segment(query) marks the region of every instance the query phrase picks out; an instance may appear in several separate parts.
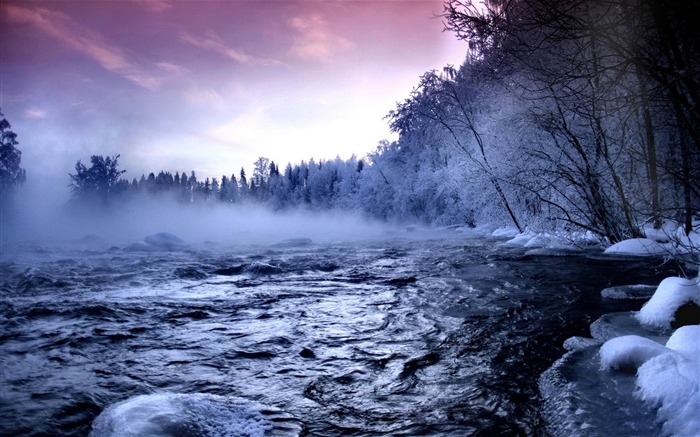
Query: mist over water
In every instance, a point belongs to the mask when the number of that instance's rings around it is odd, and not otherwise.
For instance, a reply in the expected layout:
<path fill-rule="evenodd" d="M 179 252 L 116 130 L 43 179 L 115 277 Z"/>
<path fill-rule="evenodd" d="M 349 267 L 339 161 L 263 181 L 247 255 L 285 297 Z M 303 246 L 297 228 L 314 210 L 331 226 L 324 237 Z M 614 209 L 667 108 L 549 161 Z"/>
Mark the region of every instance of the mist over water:
<path fill-rule="evenodd" d="M 0 224 L 2 233 L 2 243 L 27 243 L 53 246 L 82 240 L 96 243 L 100 241 L 107 245 L 125 245 L 141 241 L 148 235 L 164 232 L 173 234 L 188 244 L 217 243 L 230 245 L 271 244 L 293 238 L 306 238 L 315 242 L 354 241 L 384 237 L 393 228 L 387 224 L 363 218 L 360 214 L 344 211 L 315 212 L 304 210 L 290 210 L 274 212 L 265 207 L 249 203 L 228 205 L 219 203 L 190 205 L 171 200 L 164 196 L 158 198 L 144 196 L 108 206 L 47 201 L 33 201 L 27 198 L 18 198 L 14 204 L 5 210 Z"/>
<path fill-rule="evenodd" d="M 240 434 L 215 431 L 255 424 L 257 430 L 274 430 L 270 435 L 369 436 L 545 435 L 536 380 L 563 353 L 562 341 L 573 335 L 585 335 L 589 324 L 600 314 L 618 309 L 620 304 L 601 301 L 600 289 L 650 275 L 641 261 L 605 261 L 581 254 L 553 257 L 528 257 L 522 248 L 500 246 L 498 240 L 451 232 L 398 232 L 348 216 L 284 214 L 212 208 L 207 220 L 200 211 L 165 207 L 144 224 L 143 216 L 124 209 L 125 220 L 46 221 L 56 227 L 39 228 L 55 245 L 11 245 L 0 261 L 0 356 L 3 368 L 0 402 L 0 434 L 35 436 L 124 436 L 145 428 L 152 435 L 232 436 Z M 153 232 L 170 232 L 196 244 L 167 246 L 132 244 Z M 60 244 L 62 238 L 100 232 L 110 241 L 126 241 L 123 246 Z M 199 244 L 229 238 L 234 244 Z"/>

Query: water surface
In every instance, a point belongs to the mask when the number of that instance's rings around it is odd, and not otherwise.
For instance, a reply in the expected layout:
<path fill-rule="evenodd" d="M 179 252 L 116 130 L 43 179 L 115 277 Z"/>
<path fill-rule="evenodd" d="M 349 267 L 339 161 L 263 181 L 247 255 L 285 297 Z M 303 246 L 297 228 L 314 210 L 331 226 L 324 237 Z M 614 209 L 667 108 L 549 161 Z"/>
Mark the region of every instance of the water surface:
<path fill-rule="evenodd" d="M 273 246 L 224 247 L 215 245 L 148 251 L 138 248 L 4 247 L 0 267 L 0 359 L 2 363 L 0 433 L 4 435 L 53 436 L 86 436 L 95 418 L 108 406 L 140 395 L 166 393 L 207 395 L 247 400 L 282 411 L 300 422 L 305 434 L 324 436 L 383 436 L 547 435 L 539 411 L 538 376 L 563 354 L 562 341 L 574 335 L 587 335 L 589 324 L 605 312 L 639 309 L 641 303 L 601 299 L 600 290 L 613 285 L 656 282 L 668 273 L 642 260 L 612 260 L 590 252 L 541 256 L 527 255 L 523 248 L 503 246 L 498 239 L 470 238 L 456 233 L 429 237 L 395 236 L 382 241 L 321 244 L 300 240 Z"/>

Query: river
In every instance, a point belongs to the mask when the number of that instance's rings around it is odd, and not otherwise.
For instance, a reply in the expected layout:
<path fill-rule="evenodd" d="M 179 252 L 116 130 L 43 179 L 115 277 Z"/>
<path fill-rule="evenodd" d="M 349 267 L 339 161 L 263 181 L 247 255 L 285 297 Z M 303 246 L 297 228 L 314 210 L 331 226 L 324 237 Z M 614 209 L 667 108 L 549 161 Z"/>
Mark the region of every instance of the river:
<path fill-rule="evenodd" d="M 189 419 L 191 435 L 214 435 L 217 422 L 238 420 L 232 410 L 241 404 L 264 419 L 269 416 L 268 432 L 322 436 L 439 436 L 548 435 L 540 413 L 539 375 L 564 353 L 562 342 L 573 335 L 587 335 L 589 324 L 604 313 L 639 309 L 642 303 L 602 299 L 600 292 L 605 287 L 635 283 L 656 283 L 667 274 L 644 260 L 609 259 L 596 251 L 535 255 L 493 239 L 452 233 L 398 233 L 379 240 L 319 244 L 301 239 L 274 245 L 227 246 L 212 244 L 172 248 L 116 247 L 95 249 L 68 245 L 49 247 L 34 245 L 4 247 L 0 267 L 0 359 L 2 363 L 0 434 L 10 436 L 87 436 L 97 416 L 108 406 L 149 394 L 155 409 L 179 399 L 201 406 Z M 92 436 L 107 435 L 98 429 Z"/>

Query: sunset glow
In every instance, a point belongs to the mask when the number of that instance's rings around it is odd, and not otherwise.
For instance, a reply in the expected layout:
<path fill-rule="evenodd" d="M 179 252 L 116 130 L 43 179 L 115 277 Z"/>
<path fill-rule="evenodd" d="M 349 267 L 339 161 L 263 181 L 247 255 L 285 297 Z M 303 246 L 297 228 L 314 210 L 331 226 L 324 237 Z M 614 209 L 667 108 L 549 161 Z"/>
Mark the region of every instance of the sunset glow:
<path fill-rule="evenodd" d="M 32 173 L 30 181 L 42 177 L 55 178 L 61 183 L 78 159 L 87 160 L 91 154 L 122 154 L 121 162 L 130 179 L 152 171 L 195 171 L 203 176 L 217 177 L 249 167 L 261 155 L 280 163 L 360 155 L 375 149 L 379 140 L 392 137 L 382 117 L 410 92 L 423 72 L 462 62 L 465 45 L 443 30 L 441 1 L 125 1 L 2 1 L 1 109 L 18 134 L 24 164 Z"/>

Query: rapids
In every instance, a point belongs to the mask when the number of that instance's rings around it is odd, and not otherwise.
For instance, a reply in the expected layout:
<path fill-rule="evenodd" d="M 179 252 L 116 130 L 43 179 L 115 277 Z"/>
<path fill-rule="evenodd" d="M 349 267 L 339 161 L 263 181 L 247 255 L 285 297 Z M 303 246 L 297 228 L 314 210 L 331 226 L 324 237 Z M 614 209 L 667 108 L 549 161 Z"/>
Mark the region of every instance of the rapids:
<path fill-rule="evenodd" d="M 565 352 L 561 344 L 569 337 L 588 335 L 588 326 L 604 313 L 640 309 L 641 301 L 611 301 L 600 296 L 603 288 L 634 283 L 655 284 L 669 272 L 649 267 L 649 261 L 607 258 L 589 251 L 530 256 L 523 248 L 501 245 L 501 240 L 450 234 L 396 235 L 385 240 L 320 244 L 302 238 L 268 246 L 174 246 L 145 251 L 131 246 L 106 248 L 21 246 L 3 247 L 0 269 L 0 356 L 2 371 L 0 402 L 0 434 L 19 436 L 104 436 L 121 418 L 108 415 L 149 400 L 148 409 L 185 409 L 193 424 L 166 424 L 174 429 L 198 425 L 192 435 L 228 435 L 216 424 L 245 417 L 269 435 L 383 436 L 545 435 L 538 384 L 539 375 Z"/>

